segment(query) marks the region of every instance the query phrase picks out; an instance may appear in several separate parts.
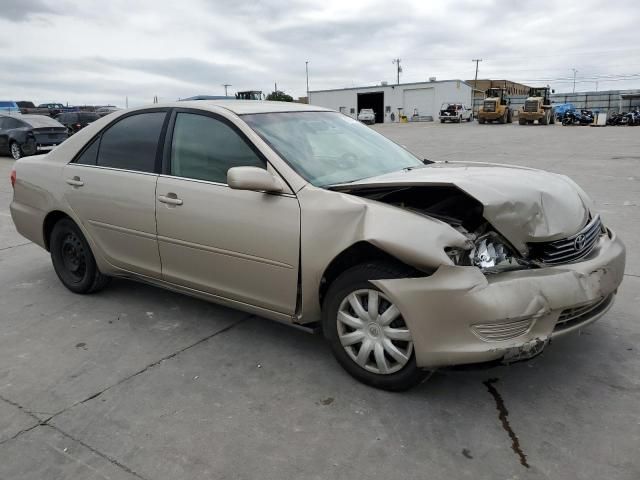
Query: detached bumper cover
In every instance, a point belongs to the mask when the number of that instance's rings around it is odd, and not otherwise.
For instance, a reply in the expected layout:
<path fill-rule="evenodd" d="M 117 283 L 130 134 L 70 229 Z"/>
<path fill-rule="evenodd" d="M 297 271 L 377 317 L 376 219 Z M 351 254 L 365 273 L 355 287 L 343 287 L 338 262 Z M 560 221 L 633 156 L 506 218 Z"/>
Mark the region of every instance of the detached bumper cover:
<path fill-rule="evenodd" d="M 602 316 L 612 304 L 615 293 L 623 278 L 625 262 L 625 248 L 620 239 L 611 233 L 601 237 L 597 246 L 586 259 L 577 263 L 546 268 L 516 271 L 486 276 L 476 267 L 442 266 L 430 277 L 381 280 L 372 281 L 399 307 L 411 331 L 418 366 L 430 368 L 451 365 L 484 362 L 502 359 L 508 362 L 532 357 L 541 352 L 551 338 L 580 328 Z"/>

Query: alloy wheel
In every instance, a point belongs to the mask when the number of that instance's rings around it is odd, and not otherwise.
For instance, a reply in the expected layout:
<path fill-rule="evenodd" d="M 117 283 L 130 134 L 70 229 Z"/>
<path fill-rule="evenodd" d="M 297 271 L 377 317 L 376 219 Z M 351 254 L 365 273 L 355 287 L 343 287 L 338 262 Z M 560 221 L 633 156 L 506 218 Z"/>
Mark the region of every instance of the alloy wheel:
<path fill-rule="evenodd" d="M 13 142 L 10 148 L 12 157 L 16 160 L 20 159 L 22 157 L 22 153 L 19 145 L 15 142 Z"/>
<path fill-rule="evenodd" d="M 382 293 L 373 289 L 362 289 L 353 292 L 343 299 L 338 310 L 337 326 L 339 339 L 343 347 L 351 359 L 361 367 L 370 372 L 380 374 L 391 374 L 399 371 L 408 363 L 413 351 L 413 344 L 410 332 L 398 308 Z"/>

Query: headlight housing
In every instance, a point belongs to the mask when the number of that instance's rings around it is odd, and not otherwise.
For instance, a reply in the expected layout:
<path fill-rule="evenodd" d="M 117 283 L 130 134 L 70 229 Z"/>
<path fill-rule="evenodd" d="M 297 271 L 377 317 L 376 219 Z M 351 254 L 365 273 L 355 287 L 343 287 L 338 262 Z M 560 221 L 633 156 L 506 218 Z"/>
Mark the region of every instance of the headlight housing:
<path fill-rule="evenodd" d="M 485 273 L 496 273 L 508 270 L 513 270 L 531 267 L 531 263 L 522 258 L 516 253 L 505 239 L 495 232 L 491 231 L 479 236 L 473 240 L 473 246 L 470 250 L 448 249 L 447 253 L 455 265 L 475 266 L 479 268 Z"/>

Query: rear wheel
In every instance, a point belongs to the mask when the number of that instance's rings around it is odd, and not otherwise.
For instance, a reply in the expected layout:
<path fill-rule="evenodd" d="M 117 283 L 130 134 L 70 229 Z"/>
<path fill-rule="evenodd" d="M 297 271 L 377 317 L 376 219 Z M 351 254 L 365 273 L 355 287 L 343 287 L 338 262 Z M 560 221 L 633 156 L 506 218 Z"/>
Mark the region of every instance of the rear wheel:
<path fill-rule="evenodd" d="M 513 121 L 512 117 L 512 113 L 510 109 L 507 109 L 507 123 L 512 123 Z"/>
<path fill-rule="evenodd" d="M 21 147 L 17 142 L 13 141 L 10 145 L 10 149 L 11 155 L 14 159 L 14 160 L 18 160 L 23 157 L 23 152 Z"/>
<path fill-rule="evenodd" d="M 429 372 L 419 369 L 416 364 L 411 333 L 400 311 L 393 301 L 369 281 L 377 279 L 400 278 L 406 277 L 408 272 L 394 265 L 383 263 L 371 263 L 356 266 L 344 272 L 333 282 L 328 291 L 323 304 L 323 331 L 337 360 L 346 371 L 361 382 L 374 387 L 394 391 L 405 390 L 419 384 L 428 376 Z"/>
<path fill-rule="evenodd" d="M 526 125 L 527 123 L 527 121 L 523 118 L 519 118 L 518 121 L 519 125 Z"/>
<path fill-rule="evenodd" d="M 484 118 L 480 118 L 479 116 L 478 121 L 478 123 L 481 124 L 485 124 L 485 120 Z"/>
<path fill-rule="evenodd" d="M 110 279 L 99 271 L 89 245 L 81 231 L 73 221 L 67 217 L 58 221 L 52 231 L 50 238 L 50 251 L 54 269 L 60 280 L 68 289 L 75 293 L 83 294 L 95 292 L 105 287 Z"/>

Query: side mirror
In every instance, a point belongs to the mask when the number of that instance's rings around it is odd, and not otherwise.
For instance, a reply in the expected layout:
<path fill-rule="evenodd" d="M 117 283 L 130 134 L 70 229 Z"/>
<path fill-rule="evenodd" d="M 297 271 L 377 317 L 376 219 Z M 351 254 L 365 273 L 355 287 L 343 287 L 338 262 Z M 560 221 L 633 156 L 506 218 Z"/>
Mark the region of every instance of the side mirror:
<path fill-rule="evenodd" d="M 233 167 L 227 171 L 227 183 L 231 189 L 244 190 L 278 193 L 282 192 L 284 188 L 281 181 L 265 169 L 254 167 Z"/>

